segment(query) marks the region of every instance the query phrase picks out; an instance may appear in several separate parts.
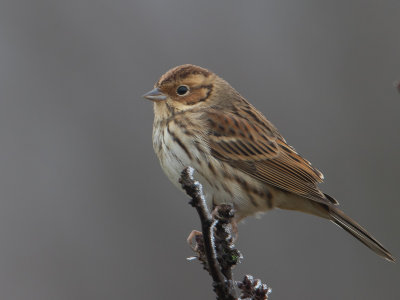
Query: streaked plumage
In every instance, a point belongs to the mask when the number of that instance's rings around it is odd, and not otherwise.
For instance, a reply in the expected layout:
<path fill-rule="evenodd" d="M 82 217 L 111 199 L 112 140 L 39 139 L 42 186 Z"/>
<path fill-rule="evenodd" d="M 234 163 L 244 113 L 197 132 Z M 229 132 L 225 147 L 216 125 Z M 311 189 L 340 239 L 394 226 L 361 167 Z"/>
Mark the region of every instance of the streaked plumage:
<path fill-rule="evenodd" d="M 154 102 L 153 146 L 162 167 L 169 179 L 179 188 L 179 176 L 184 167 L 191 166 L 196 170 L 197 179 L 202 183 L 209 207 L 223 203 L 234 203 L 237 221 L 249 216 L 275 208 L 295 210 L 319 216 L 330 220 L 346 230 L 379 255 L 392 262 L 393 258 L 389 252 L 363 228 L 337 208 L 338 201 L 320 191 L 318 185 L 323 179 L 323 175 L 289 145 L 272 124 L 254 107 L 224 80 L 208 70 L 192 65 L 183 65 L 172 69 L 161 77 L 153 90 L 144 96 Z"/>

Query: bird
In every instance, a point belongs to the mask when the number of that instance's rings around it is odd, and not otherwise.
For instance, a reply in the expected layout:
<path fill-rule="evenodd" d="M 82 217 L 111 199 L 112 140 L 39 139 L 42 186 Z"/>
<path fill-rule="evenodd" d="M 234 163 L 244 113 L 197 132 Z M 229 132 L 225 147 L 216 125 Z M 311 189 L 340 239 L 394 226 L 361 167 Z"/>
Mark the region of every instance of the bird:
<path fill-rule="evenodd" d="M 396 260 L 386 248 L 360 225 L 338 208 L 338 201 L 320 190 L 318 186 L 324 179 L 324 175 L 290 146 L 272 123 L 225 80 L 210 70 L 191 64 L 186 64 L 172 68 L 159 78 L 152 90 L 142 96 L 154 102 L 153 147 L 164 172 L 173 184 L 180 189 L 179 179 L 184 168 L 190 166 L 195 170 L 195 179 L 201 183 L 207 205 L 210 209 L 222 204 L 232 204 L 235 211 L 235 222 L 239 222 L 247 217 L 264 213 L 275 208 L 298 211 L 327 219 L 341 227 L 381 257 L 392 262 Z"/>

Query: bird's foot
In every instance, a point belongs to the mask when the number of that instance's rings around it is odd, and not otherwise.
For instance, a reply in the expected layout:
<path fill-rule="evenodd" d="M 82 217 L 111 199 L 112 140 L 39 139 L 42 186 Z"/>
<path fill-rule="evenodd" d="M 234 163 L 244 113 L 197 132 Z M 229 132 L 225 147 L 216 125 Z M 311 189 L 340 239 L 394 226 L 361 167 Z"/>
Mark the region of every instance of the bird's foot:
<path fill-rule="evenodd" d="M 193 230 L 189 235 L 187 239 L 187 242 L 190 247 L 193 251 L 197 252 L 198 248 L 198 244 L 196 240 L 200 237 L 204 236 L 203 235 L 202 232 L 195 230 Z"/>

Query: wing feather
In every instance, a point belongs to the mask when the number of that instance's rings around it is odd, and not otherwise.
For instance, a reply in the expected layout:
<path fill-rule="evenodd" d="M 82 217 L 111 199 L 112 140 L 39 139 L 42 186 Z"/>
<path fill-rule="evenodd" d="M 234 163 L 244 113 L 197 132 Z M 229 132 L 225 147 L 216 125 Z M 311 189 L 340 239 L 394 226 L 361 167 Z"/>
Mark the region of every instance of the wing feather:
<path fill-rule="evenodd" d="M 228 113 L 216 110 L 208 111 L 206 116 L 209 128 L 208 133 L 208 140 L 212 155 L 217 158 L 226 162 L 233 167 L 263 182 L 274 186 L 282 190 L 296 194 L 323 203 L 331 202 L 319 189 L 317 184 L 323 181 L 323 174 L 315 168 L 295 151 L 293 147 L 289 146 L 277 130 L 265 117 L 249 104 L 245 103 L 245 109 L 231 113 Z"/>

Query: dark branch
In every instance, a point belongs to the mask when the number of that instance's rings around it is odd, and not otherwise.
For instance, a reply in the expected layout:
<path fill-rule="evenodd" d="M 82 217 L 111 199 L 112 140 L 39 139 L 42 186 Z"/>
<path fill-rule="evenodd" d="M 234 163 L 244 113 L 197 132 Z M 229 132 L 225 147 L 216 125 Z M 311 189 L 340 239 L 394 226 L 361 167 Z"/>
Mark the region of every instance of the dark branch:
<path fill-rule="evenodd" d="M 217 299 L 224 300 L 234 300 L 235 298 L 230 292 L 218 264 L 214 241 L 214 227 L 217 222 L 216 220 L 214 221 L 209 211 L 202 191 L 202 187 L 199 182 L 194 180 L 193 175 L 194 170 L 189 166 L 182 171 L 180 182 L 188 195 L 192 198 L 190 204 L 195 207 L 200 217 L 202 227 L 204 247 L 205 254 L 207 261 L 207 268 L 213 280 L 214 291 L 217 293 Z"/>
<path fill-rule="evenodd" d="M 203 194 L 201 184 L 193 178 L 193 168 L 187 167 L 182 172 L 180 182 L 183 188 L 191 198 L 190 204 L 195 207 L 199 215 L 202 227 L 202 233 L 194 234 L 196 246 L 192 248 L 197 254 L 197 258 L 201 261 L 204 267 L 209 273 L 213 280 L 213 286 L 218 300 L 252 299 L 257 300 L 268 299 L 268 295 L 271 290 L 259 280 L 254 280 L 251 275 L 245 275 L 243 282 L 235 282 L 233 278 L 232 268 L 238 263 L 242 257 L 241 253 L 237 250 L 233 242 L 232 231 L 232 224 L 234 224 L 234 208 L 229 204 L 217 205 L 211 215 L 208 209 L 206 201 Z M 238 292 L 240 289 L 240 297 L 237 296 Z"/>

